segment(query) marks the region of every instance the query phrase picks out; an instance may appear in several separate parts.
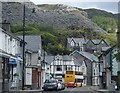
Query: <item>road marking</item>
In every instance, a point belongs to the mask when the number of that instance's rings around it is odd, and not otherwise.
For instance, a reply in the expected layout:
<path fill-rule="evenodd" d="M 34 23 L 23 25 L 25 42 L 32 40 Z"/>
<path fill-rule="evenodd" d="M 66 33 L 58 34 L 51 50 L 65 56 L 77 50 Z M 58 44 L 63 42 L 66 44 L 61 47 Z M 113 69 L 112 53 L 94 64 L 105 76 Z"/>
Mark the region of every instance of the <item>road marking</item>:
<path fill-rule="evenodd" d="M 72 88 L 74 89 L 70 90 L 70 92 L 74 92 L 72 91 L 78 88 Z"/>
<path fill-rule="evenodd" d="M 95 93 L 99 93 L 97 91 L 93 90 L 90 88 L 87 89 L 94 93 L 97 92 Z"/>

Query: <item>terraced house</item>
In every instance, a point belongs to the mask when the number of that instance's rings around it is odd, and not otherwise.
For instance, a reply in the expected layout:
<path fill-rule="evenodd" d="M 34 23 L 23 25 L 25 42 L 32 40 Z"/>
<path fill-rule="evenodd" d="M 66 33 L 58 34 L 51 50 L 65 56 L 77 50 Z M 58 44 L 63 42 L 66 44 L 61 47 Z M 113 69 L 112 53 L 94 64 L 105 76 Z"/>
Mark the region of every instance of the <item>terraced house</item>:
<path fill-rule="evenodd" d="M 83 67 L 79 70 L 82 71 L 84 74 L 84 80 L 86 85 L 99 85 L 99 66 L 98 61 L 99 61 L 97 57 L 96 56 L 92 54 L 87 52 L 79 51 L 76 50 L 74 51 L 69 55 L 73 56 L 73 57 L 75 64 L 76 62 L 84 64 L 84 66 L 81 66 Z"/>
<path fill-rule="evenodd" d="M 0 89 L 0 90 L 5 91 L 7 91 L 13 88 L 20 88 L 22 83 L 22 68 L 21 70 L 22 66 L 22 57 L 21 53 L 22 55 L 21 49 L 22 51 L 22 40 L 20 38 L 13 36 L 10 32 L 10 24 L 8 23 L 4 23 L 3 25 L 2 23 L 2 28 L 0 28 L 0 38 L 1 36 L 0 43 L 0 64 L 1 68 L 0 69 L 1 72 L 0 75 L 1 73 L 0 78 L 0 85 L 2 80 L 2 89 Z"/>
<path fill-rule="evenodd" d="M 101 54 L 102 52 L 102 48 L 106 48 L 110 46 L 109 45 L 106 40 L 102 39 L 101 40 L 99 39 L 94 39 L 92 40 L 91 38 L 91 40 L 83 38 L 68 38 L 67 41 L 67 46 L 70 50 L 74 51 L 75 50 L 88 52 L 93 53 Z"/>
<path fill-rule="evenodd" d="M 43 81 L 43 78 L 41 77 L 44 77 L 43 74 L 41 74 L 43 70 L 42 71 L 41 62 L 41 48 L 42 50 L 41 45 L 41 37 L 37 35 L 27 35 L 25 36 L 26 48 L 25 46 L 26 50 L 26 54 L 25 52 L 26 56 L 26 72 L 24 73 L 26 73 L 25 77 L 26 76 L 25 81 L 25 85 L 27 88 L 38 89 L 36 88 L 41 88 L 41 81 Z M 17 36 L 20 37 L 22 40 L 22 36 Z"/>

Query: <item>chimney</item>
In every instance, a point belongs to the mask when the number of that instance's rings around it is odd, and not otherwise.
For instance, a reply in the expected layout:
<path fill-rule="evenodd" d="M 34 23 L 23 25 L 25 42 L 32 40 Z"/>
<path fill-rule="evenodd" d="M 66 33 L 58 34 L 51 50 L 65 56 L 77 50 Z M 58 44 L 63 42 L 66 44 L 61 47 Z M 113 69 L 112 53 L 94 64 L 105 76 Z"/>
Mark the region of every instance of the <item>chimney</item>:
<path fill-rule="evenodd" d="M 6 20 L 2 22 L 2 29 L 8 32 L 11 32 L 10 25 L 10 23 L 7 23 Z"/>

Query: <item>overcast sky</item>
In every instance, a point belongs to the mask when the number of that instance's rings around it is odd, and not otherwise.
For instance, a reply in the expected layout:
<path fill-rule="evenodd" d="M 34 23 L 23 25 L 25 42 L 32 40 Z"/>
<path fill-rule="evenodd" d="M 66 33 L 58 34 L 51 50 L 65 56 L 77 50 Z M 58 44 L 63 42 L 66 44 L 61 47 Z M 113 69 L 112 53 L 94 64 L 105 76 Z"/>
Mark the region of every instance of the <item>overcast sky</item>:
<path fill-rule="evenodd" d="M 118 13 L 118 1 L 120 0 L 100 0 L 100 2 L 97 0 L 90 0 L 92 1 L 88 0 L 29 0 L 35 3 L 36 4 L 63 4 L 77 7 L 85 9 L 91 8 L 95 8 L 108 11 L 108 12 L 117 13 Z"/>

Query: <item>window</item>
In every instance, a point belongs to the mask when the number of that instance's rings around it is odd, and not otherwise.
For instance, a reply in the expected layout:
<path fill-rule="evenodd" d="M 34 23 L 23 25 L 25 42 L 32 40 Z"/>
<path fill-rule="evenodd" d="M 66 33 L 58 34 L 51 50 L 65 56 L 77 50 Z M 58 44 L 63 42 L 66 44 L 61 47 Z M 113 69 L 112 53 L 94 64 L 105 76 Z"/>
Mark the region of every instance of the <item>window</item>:
<path fill-rule="evenodd" d="M 85 69 L 86 68 L 82 67 L 82 72 L 85 73 Z"/>
<path fill-rule="evenodd" d="M 95 68 L 94 70 L 94 77 L 95 75 Z"/>
<path fill-rule="evenodd" d="M 64 70 L 68 71 L 67 70 L 67 66 L 64 66 Z"/>
<path fill-rule="evenodd" d="M 45 83 L 57 83 L 57 81 L 55 80 L 46 80 Z"/>
<path fill-rule="evenodd" d="M 83 79 L 75 79 L 76 82 L 83 82 Z"/>
<path fill-rule="evenodd" d="M 71 42 L 71 46 L 73 47 L 74 46 L 74 42 L 72 40 Z"/>
<path fill-rule="evenodd" d="M 66 74 L 73 74 L 73 71 L 66 71 Z"/>
<path fill-rule="evenodd" d="M 72 70 L 72 66 L 67 66 L 67 70 Z"/>
<path fill-rule="evenodd" d="M 62 66 L 57 66 L 56 71 L 62 71 Z"/>
<path fill-rule="evenodd" d="M 76 70 L 75 75 L 83 75 L 83 72 L 77 72 Z"/>

